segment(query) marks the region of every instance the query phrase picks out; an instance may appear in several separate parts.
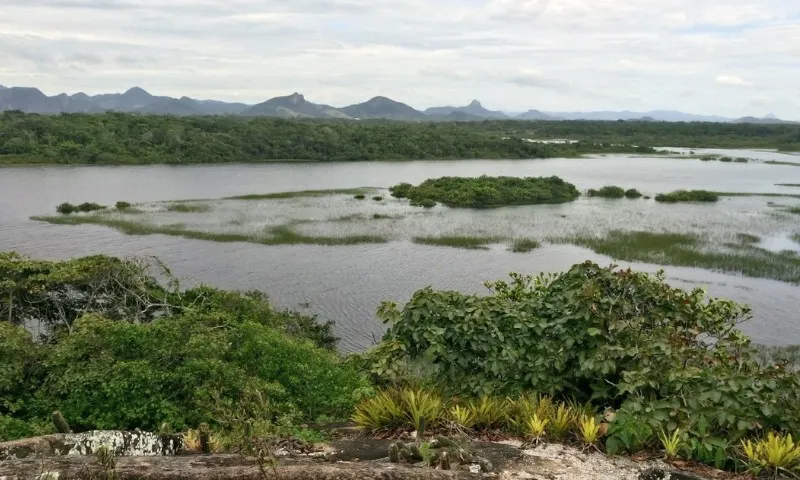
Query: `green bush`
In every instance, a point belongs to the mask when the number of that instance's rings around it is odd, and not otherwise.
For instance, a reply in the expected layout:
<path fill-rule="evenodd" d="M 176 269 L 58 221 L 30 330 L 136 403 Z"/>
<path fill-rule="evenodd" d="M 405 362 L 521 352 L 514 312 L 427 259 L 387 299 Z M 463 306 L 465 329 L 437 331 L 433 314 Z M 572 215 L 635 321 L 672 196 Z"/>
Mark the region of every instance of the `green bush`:
<path fill-rule="evenodd" d="M 569 202 L 579 197 L 580 193 L 575 186 L 557 177 L 541 178 L 496 177 L 482 176 L 477 178 L 445 177 L 427 180 L 418 186 L 410 186 L 403 184 L 393 186 L 390 190 L 394 196 L 401 195 L 411 200 L 412 205 L 426 206 L 427 202 L 438 202 L 451 207 L 479 208 L 498 207 L 506 205 L 519 205 Z"/>
<path fill-rule="evenodd" d="M 631 199 L 636 199 L 642 197 L 642 194 L 636 189 L 629 189 L 625 191 L 625 197 Z"/>
<path fill-rule="evenodd" d="M 78 210 L 77 209 L 74 205 L 65 202 L 57 206 L 56 209 L 57 213 L 68 215 L 73 213 Z"/>
<path fill-rule="evenodd" d="M 292 415 L 303 420 L 312 420 L 321 415 L 344 418 L 351 413 L 354 402 L 352 392 L 363 386 L 360 376 L 342 364 L 335 354 L 318 349 L 309 342 L 293 339 L 269 327 L 251 322 L 231 322 L 227 316 L 218 314 L 199 314 L 190 312 L 181 316 L 163 319 L 144 325 L 110 321 L 96 316 L 85 317 L 75 323 L 73 331 L 47 350 L 44 366 L 48 374 L 36 396 L 42 415 L 58 408 L 76 429 L 157 429 L 163 422 L 179 429 L 205 423 L 214 424 L 213 409 L 221 401 L 234 402 L 251 390 L 263 392 L 269 400 L 275 416 Z"/>
<path fill-rule="evenodd" d="M 717 202 L 719 199 L 719 195 L 714 192 L 702 190 L 693 190 L 689 191 L 683 190 L 679 190 L 666 194 L 659 194 L 654 198 L 658 202 L 670 203 L 685 202 Z"/>
<path fill-rule="evenodd" d="M 653 440 L 643 426 L 671 431 L 679 425 L 704 446 L 715 437 L 734 441 L 751 432 L 766 428 L 800 433 L 800 374 L 777 365 L 759 366 L 748 340 L 735 326 L 750 317 L 748 308 L 730 301 L 706 297 L 704 290 L 685 291 L 665 284 L 663 274 L 654 276 L 587 263 L 573 266 L 567 273 L 533 278 L 512 274 L 512 281 L 487 284 L 493 291 L 488 297 L 427 289 L 416 292 L 402 310 L 390 302 L 382 305 L 377 315 L 390 326 L 382 344 L 372 353 L 373 375 L 393 375 L 404 371 L 402 365 L 425 364 L 425 381 L 450 393 L 469 396 L 482 394 L 509 395 L 530 391 L 591 402 L 600 407 L 613 407 L 621 419 L 634 417 L 629 423 L 643 425 L 641 432 L 620 427 L 619 449 Z"/>
<path fill-rule="evenodd" d="M 86 202 L 81 204 L 76 207 L 76 211 L 83 212 L 90 212 L 107 208 L 102 205 L 95 203 Z"/>
<path fill-rule="evenodd" d="M 605 186 L 598 190 L 592 189 L 588 190 L 588 196 L 593 197 L 611 198 L 616 199 L 625 197 L 625 191 L 623 188 L 616 186 Z"/>
<path fill-rule="evenodd" d="M 363 200 L 367 197 L 363 194 L 358 194 L 354 196 L 354 199 L 361 200 Z"/>
<path fill-rule="evenodd" d="M 374 201 L 379 202 L 383 200 L 383 197 L 381 196 L 373 196 L 372 199 Z"/>
<path fill-rule="evenodd" d="M 115 208 L 119 210 L 123 210 L 128 209 L 131 207 L 131 203 L 124 201 L 119 201 L 115 203 Z"/>
<path fill-rule="evenodd" d="M 39 373 L 39 351 L 29 332 L 23 328 L 11 324 L 4 320 L 0 320 L 0 415 L 18 412 L 26 407 L 30 399 L 30 393 L 38 384 L 37 378 Z"/>
<path fill-rule="evenodd" d="M 411 206 L 417 206 L 422 207 L 428 209 L 435 207 L 437 204 L 437 202 L 431 199 L 422 199 L 418 201 L 413 201 L 411 202 Z"/>
<path fill-rule="evenodd" d="M 389 191 L 393 197 L 398 198 L 407 198 L 408 193 L 414 188 L 412 184 L 408 183 L 403 183 L 390 187 Z"/>

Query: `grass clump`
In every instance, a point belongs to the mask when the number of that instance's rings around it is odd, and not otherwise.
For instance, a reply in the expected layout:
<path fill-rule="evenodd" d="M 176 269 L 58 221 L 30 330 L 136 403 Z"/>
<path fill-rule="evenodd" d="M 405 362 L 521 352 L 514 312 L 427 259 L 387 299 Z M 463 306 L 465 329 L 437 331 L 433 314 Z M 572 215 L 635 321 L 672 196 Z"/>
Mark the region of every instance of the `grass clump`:
<path fill-rule="evenodd" d="M 466 249 L 488 249 L 487 245 L 495 243 L 501 239 L 494 237 L 462 236 L 428 236 L 426 237 L 415 237 L 412 242 L 419 244 L 437 246 L 445 246 Z"/>
<path fill-rule="evenodd" d="M 372 215 L 372 218 L 376 220 L 389 219 L 400 219 L 404 218 L 400 215 L 390 215 L 376 213 Z"/>
<path fill-rule="evenodd" d="M 800 184 L 788 183 L 778 183 L 780 184 L 776 184 L 776 186 L 793 187 L 800 187 Z"/>
<path fill-rule="evenodd" d="M 794 206 L 792 207 L 787 207 L 785 211 L 792 214 L 799 215 L 800 215 L 800 206 Z"/>
<path fill-rule="evenodd" d="M 411 206 L 417 206 L 422 207 L 428 209 L 435 207 L 437 204 L 437 202 L 431 199 L 423 199 L 419 200 L 410 202 Z"/>
<path fill-rule="evenodd" d="M 761 238 L 755 235 L 743 233 L 738 233 L 737 238 L 740 243 L 749 244 L 756 244 L 760 242 Z"/>
<path fill-rule="evenodd" d="M 624 196 L 627 198 L 632 199 L 636 199 L 642 197 L 642 194 L 636 189 L 629 189 L 625 191 Z"/>
<path fill-rule="evenodd" d="M 211 206 L 207 204 L 195 203 L 172 203 L 167 205 L 166 210 L 170 212 L 183 213 L 204 213 L 208 212 L 212 210 Z"/>
<path fill-rule="evenodd" d="M 263 194 L 253 194 L 229 197 L 223 198 L 227 200 L 259 200 L 282 199 L 287 199 L 307 197 L 320 197 L 340 195 L 355 195 L 368 193 L 375 189 L 366 187 L 361 188 L 339 189 L 317 190 L 294 191 Z"/>
<path fill-rule="evenodd" d="M 514 239 L 509 248 L 510 251 L 516 253 L 526 253 L 531 251 L 540 247 L 541 245 L 539 241 L 535 239 Z"/>
<path fill-rule="evenodd" d="M 603 255 L 607 255 L 617 260 L 643 262 L 667 265 L 694 267 L 739 274 L 756 278 L 767 278 L 794 283 L 800 283 L 800 257 L 769 251 L 748 243 L 731 243 L 720 246 L 712 245 L 700 237 L 688 234 L 662 233 L 635 231 L 612 231 L 604 237 L 579 236 L 559 239 L 555 241 L 583 246 Z"/>
<path fill-rule="evenodd" d="M 115 203 L 115 208 L 119 210 L 125 210 L 131 208 L 132 205 L 128 202 L 124 201 L 119 201 Z"/>
<path fill-rule="evenodd" d="M 481 176 L 472 178 L 458 177 L 444 177 L 427 180 L 418 186 L 403 184 L 396 185 L 390 188 L 392 195 L 410 199 L 412 203 L 425 206 L 424 201 L 438 202 L 450 207 L 473 208 L 489 208 L 509 205 L 552 204 L 573 201 L 579 197 L 580 193 L 575 186 L 557 177 L 531 177 L 523 178 L 502 176 L 498 177 Z"/>
<path fill-rule="evenodd" d="M 374 201 L 379 202 L 383 201 L 383 197 L 381 196 L 373 196 L 372 199 Z"/>
<path fill-rule="evenodd" d="M 764 162 L 765 164 L 772 165 L 789 166 L 793 166 L 800 167 L 800 163 L 793 162 L 781 161 L 770 160 Z"/>
<path fill-rule="evenodd" d="M 719 199 L 719 193 L 703 190 L 679 190 L 665 194 L 659 194 L 654 198 L 658 202 L 667 203 L 690 202 L 717 202 Z"/>
<path fill-rule="evenodd" d="M 357 200 L 362 200 L 366 199 L 366 196 L 363 194 L 355 194 L 353 198 Z"/>
<path fill-rule="evenodd" d="M 616 199 L 623 198 L 625 195 L 625 189 L 617 186 L 604 186 L 598 190 L 592 189 L 588 190 L 588 196 L 593 197 L 611 198 Z"/>

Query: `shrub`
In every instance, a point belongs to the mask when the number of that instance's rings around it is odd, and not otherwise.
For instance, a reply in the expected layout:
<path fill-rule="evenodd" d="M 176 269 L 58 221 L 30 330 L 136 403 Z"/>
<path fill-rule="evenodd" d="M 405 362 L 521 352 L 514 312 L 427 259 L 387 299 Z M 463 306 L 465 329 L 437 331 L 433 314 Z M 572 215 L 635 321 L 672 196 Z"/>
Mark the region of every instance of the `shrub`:
<path fill-rule="evenodd" d="M 733 162 L 733 158 L 728 156 L 724 156 L 718 159 L 720 160 L 718 161 L 728 163 Z"/>
<path fill-rule="evenodd" d="M 702 190 L 693 190 L 689 191 L 683 190 L 679 190 L 666 194 L 660 194 L 656 195 L 655 200 L 658 202 L 670 203 L 685 202 L 717 202 L 719 199 L 719 195 L 714 192 Z"/>
<path fill-rule="evenodd" d="M 31 394 L 38 385 L 40 354 L 40 348 L 33 341 L 29 332 L 23 328 L 10 324 L 5 319 L 0 321 L 0 418 L 5 414 L 12 414 L 24 409 L 29 405 Z M 18 429 L 23 427 L 19 425 L 11 426 L 12 419 L 5 419 L 5 429 Z"/>
<path fill-rule="evenodd" d="M 746 440 L 742 442 L 741 449 L 746 463 L 751 471 L 757 475 L 765 471 L 770 473 L 776 478 L 781 474 L 793 474 L 792 470 L 800 470 L 800 443 L 795 443 L 791 434 L 783 435 L 769 432 L 767 437 L 756 441 Z"/>
<path fill-rule="evenodd" d="M 431 199 L 423 199 L 416 201 L 412 201 L 411 204 L 413 206 L 419 206 L 427 209 L 435 207 L 437 204 L 437 202 Z"/>
<path fill-rule="evenodd" d="M 119 210 L 123 210 L 128 209 L 132 206 L 129 202 L 123 201 L 119 201 L 115 203 L 115 208 Z"/>
<path fill-rule="evenodd" d="M 358 194 L 353 197 L 353 198 L 358 200 L 362 200 L 366 199 L 366 196 L 363 194 Z"/>
<path fill-rule="evenodd" d="M 69 203 L 65 203 L 67 202 L 61 204 L 56 207 L 56 211 L 61 214 L 68 215 L 77 211 L 77 207 Z"/>
<path fill-rule="evenodd" d="M 373 199 L 371 200 L 378 202 L 383 201 L 383 197 L 381 196 L 375 196 L 371 198 Z"/>
<path fill-rule="evenodd" d="M 605 186 L 598 190 L 590 189 L 587 194 L 591 197 L 614 198 L 614 199 L 621 198 L 625 197 L 625 191 L 623 188 L 616 186 Z"/>
<path fill-rule="evenodd" d="M 426 201 L 438 202 L 450 207 L 478 208 L 497 207 L 508 205 L 520 205 L 570 202 L 579 197 L 580 193 L 575 186 L 557 177 L 541 178 L 496 177 L 482 176 L 474 178 L 454 177 L 444 177 L 426 180 L 418 186 L 403 184 L 393 186 L 390 190 L 394 196 L 401 195 L 410 199 L 412 204 L 424 206 Z"/>
<path fill-rule="evenodd" d="M 75 207 L 76 211 L 87 213 L 93 211 L 105 209 L 106 207 L 102 205 L 95 203 L 85 202 Z"/>
<path fill-rule="evenodd" d="M 625 191 L 624 196 L 627 198 L 632 199 L 636 199 L 642 197 L 642 194 L 636 189 L 629 189 Z"/>
<path fill-rule="evenodd" d="M 396 198 L 407 198 L 408 193 L 414 188 L 412 184 L 408 183 L 403 183 L 390 187 L 389 190 L 392 196 Z"/>
<path fill-rule="evenodd" d="M 388 390 L 379 393 L 373 397 L 362 400 L 356 407 L 352 419 L 356 423 L 359 428 L 376 431 L 401 427 L 405 423 L 406 417 L 403 404 L 396 390 Z"/>

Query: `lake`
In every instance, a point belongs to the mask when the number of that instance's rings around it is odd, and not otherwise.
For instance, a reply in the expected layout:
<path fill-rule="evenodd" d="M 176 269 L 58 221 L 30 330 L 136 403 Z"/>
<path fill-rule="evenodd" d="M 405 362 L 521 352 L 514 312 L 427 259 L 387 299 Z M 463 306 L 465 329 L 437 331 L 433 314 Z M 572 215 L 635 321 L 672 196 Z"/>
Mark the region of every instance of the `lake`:
<path fill-rule="evenodd" d="M 688 159 L 610 155 L 580 159 L 250 164 L 226 165 L 108 167 L 17 167 L 0 169 L 0 250 L 15 250 L 32 256 L 55 259 L 99 253 L 115 255 L 154 255 L 163 260 L 186 285 L 202 282 L 225 288 L 264 290 L 276 306 L 304 310 L 335 322 L 343 351 L 358 351 L 376 342 L 384 330 L 373 314 L 382 300 L 406 301 L 414 291 L 425 286 L 473 292 L 484 292 L 483 281 L 504 278 L 508 272 L 532 273 L 560 271 L 588 259 L 607 265 L 613 260 L 573 245 L 548 245 L 526 254 L 512 253 L 500 246 L 478 251 L 417 245 L 402 237 L 386 243 L 349 246 L 278 245 L 273 246 L 245 243 L 218 243 L 160 235 L 127 236 L 105 227 L 52 225 L 28 219 L 33 215 L 52 214 L 55 206 L 63 202 L 144 202 L 224 197 L 247 194 L 370 186 L 385 187 L 402 182 L 418 183 L 430 177 L 493 175 L 530 176 L 559 176 L 583 190 L 611 184 L 638 189 L 648 195 L 684 188 L 736 192 L 800 194 L 800 188 L 777 186 L 781 183 L 800 183 L 800 168 L 791 166 L 710 162 Z M 734 197 L 712 206 L 664 206 L 653 202 L 619 203 L 583 198 L 573 204 L 540 207 L 527 226 L 532 232 L 614 227 L 613 222 L 639 225 L 647 231 L 665 222 L 699 230 L 720 231 L 734 223 L 745 233 L 766 233 L 765 248 L 798 249 L 785 235 L 800 232 L 800 222 L 776 221 L 766 214 L 768 201 L 800 206 L 799 198 Z M 756 318 L 742 327 L 756 342 L 777 345 L 800 343 L 800 287 L 775 280 L 747 278 L 692 268 L 664 267 L 671 284 L 687 287 L 706 286 L 710 294 L 751 304 Z M 422 218 L 411 226 L 429 233 L 439 228 L 474 231 L 496 228 L 517 228 L 519 211 L 511 208 L 477 212 L 454 210 L 452 216 L 439 207 L 432 220 Z M 800 157 L 761 151 L 736 151 L 730 155 L 769 160 L 800 162 Z M 620 262 L 640 270 L 656 271 L 660 266 Z M 327 206 L 312 204 L 305 207 L 318 210 Z"/>

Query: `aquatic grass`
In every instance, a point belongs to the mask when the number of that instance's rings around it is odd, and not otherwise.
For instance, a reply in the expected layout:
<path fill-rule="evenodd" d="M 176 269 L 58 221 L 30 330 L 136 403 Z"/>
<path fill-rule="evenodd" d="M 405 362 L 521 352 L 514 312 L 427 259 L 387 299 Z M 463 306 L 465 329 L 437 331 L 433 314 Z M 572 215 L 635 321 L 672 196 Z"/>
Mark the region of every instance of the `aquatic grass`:
<path fill-rule="evenodd" d="M 459 236 L 428 236 L 424 237 L 415 237 L 412 242 L 419 244 L 435 246 L 443 246 L 466 249 L 480 249 L 484 250 L 488 249 L 487 245 L 501 241 L 499 237 L 460 236 Z"/>
<path fill-rule="evenodd" d="M 758 196 L 767 197 L 799 198 L 800 198 L 800 194 L 775 193 L 769 192 L 749 193 L 751 192 L 711 192 L 717 195 L 723 197 L 754 197 Z"/>
<path fill-rule="evenodd" d="M 769 160 L 769 161 L 762 162 L 769 165 L 774 165 L 793 166 L 800 167 L 800 163 L 793 162 L 781 161 Z"/>
<path fill-rule="evenodd" d="M 201 231 L 188 229 L 182 224 L 160 225 L 150 225 L 138 222 L 103 216 L 94 215 L 92 216 L 41 216 L 31 217 L 32 220 L 48 222 L 52 224 L 67 225 L 97 225 L 109 227 L 128 235 L 147 235 L 160 234 L 200 240 L 220 242 L 242 242 L 257 243 L 267 245 L 296 245 L 300 244 L 329 246 L 386 243 L 387 238 L 375 235 L 315 236 L 304 235 L 297 232 L 287 225 L 271 227 L 266 230 L 267 236 L 250 235 L 238 233 Z"/>
<path fill-rule="evenodd" d="M 514 239 L 509 247 L 509 251 L 516 253 L 526 253 L 538 248 L 542 245 L 537 239 Z"/>
<path fill-rule="evenodd" d="M 778 183 L 780 184 L 776 184 L 776 186 L 793 187 L 800 187 L 800 184 L 788 183 Z"/>
<path fill-rule="evenodd" d="M 741 243 L 750 244 L 755 244 L 761 241 L 760 237 L 755 235 L 744 233 L 738 233 L 737 238 Z"/>
<path fill-rule="evenodd" d="M 715 192 L 703 190 L 679 190 L 669 193 L 656 195 L 655 200 L 658 202 L 667 203 L 690 202 L 717 202 L 719 195 Z"/>
<path fill-rule="evenodd" d="M 794 241 L 798 243 L 800 243 L 800 233 L 795 233 L 797 234 L 793 234 L 790 238 Z"/>
<path fill-rule="evenodd" d="M 253 194 L 229 197 L 222 198 L 225 200 L 257 200 L 280 199 L 288 199 L 306 197 L 320 197 L 340 195 L 363 195 L 378 190 L 373 187 L 358 187 L 360 188 L 340 189 L 314 190 L 294 191 L 261 194 Z"/>
<path fill-rule="evenodd" d="M 800 283 L 800 257 L 774 252 L 748 244 L 732 243 L 721 245 L 713 245 L 703 238 L 689 234 L 644 232 L 640 231 L 610 231 L 605 237 L 579 236 L 552 239 L 556 243 L 568 243 L 589 248 L 597 253 L 609 256 L 617 260 L 642 262 L 666 265 L 693 267 L 730 273 L 735 273 L 756 278 L 767 278 L 794 283 Z"/>
<path fill-rule="evenodd" d="M 166 206 L 166 210 L 170 212 L 183 213 L 206 213 L 211 211 L 212 207 L 207 204 L 183 203 L 171 203 Z"/>
<path fill-rule="evenodd" d="M 784 210 L 785 211 L 792 214 L 799 215 L 800 215 L 800 206 L 792 206 L 794 207 L 789 207 Z"/>
<path fill-rule="evenodd" d="M 400 219 L 405 218 L 401 215 L 395 215 L 379 214 L 377 213 L 372 215 L 372 219 L 378 220 L 385 219 Z"/>
<path fill-rule="evenodd" d="M 618 186 L 612 186 L 605 186 L 597 190 L 593 189 L 589 189 L 587 193 L 588 197 L 599 197 L 604 198 L 619 199 L 624 197 L 626 190 Z"/>

